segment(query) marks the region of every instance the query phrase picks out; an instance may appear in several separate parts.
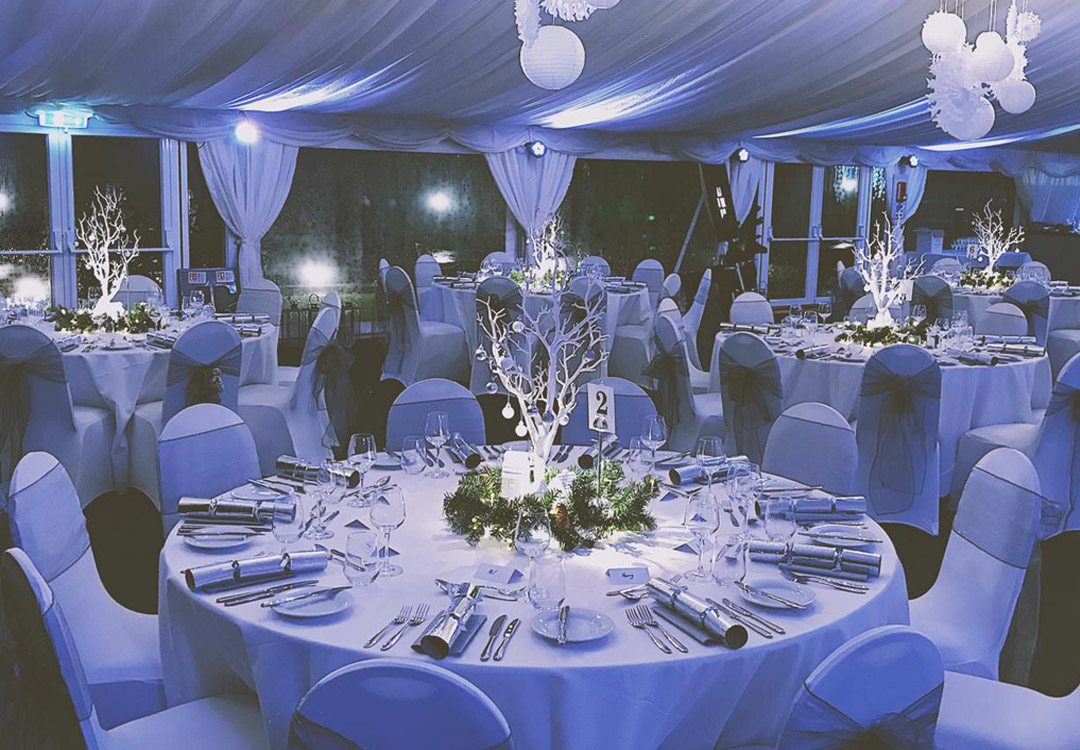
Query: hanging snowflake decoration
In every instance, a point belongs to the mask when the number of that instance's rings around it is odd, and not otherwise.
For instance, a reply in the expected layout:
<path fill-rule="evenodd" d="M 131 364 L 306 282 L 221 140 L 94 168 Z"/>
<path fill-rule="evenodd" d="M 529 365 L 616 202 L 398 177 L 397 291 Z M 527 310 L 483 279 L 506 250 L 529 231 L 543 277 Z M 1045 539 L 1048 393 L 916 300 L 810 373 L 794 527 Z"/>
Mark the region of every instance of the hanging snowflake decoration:
<path fill-rule="evenodd" d="M 537 0 L 515 0 L 515 15 L 519 38 L 525 46 L 531 46 L 538 36 L 540 27 L 540 7 Z"/>
<path fill-rule="evenodd" d="M 596 8 L 583 0 L 542 0 L 544 10 L 553 17 L 569 22 L 587 20 Z"/>

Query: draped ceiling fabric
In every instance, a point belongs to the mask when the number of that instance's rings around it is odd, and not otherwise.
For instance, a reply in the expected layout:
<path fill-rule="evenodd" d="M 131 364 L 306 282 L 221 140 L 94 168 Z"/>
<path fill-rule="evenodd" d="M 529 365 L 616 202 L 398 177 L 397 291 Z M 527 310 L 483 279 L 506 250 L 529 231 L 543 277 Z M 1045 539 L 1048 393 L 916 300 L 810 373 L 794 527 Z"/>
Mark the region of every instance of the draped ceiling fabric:
<path fill-rule="evenodd" d="M 884 167 L 888 206 L 890 217 L 895 224 L 901 224 L 916 213 L 919 207 L 925 190 L 927 171 L 926 167 L 920 164 L 914 168 L 897 161 L 889 164 Z M 901 182 L 906 183 L 906 198 L 904 202 L 897 201 L 897 185 Z"/>
<path fill-rule="evenodd" d="M 546 227 L 558 209 L 569 187 L 576 162 L 575 156 L 550 149 L 542 159 L 531 156 L 525 148 L 519 147 L 505 151 L 486 154 L 487 163 L 498 187 L 512 213 L 529 238 L 534 238 Z"/>
<path fill-rule="evenodd" d="M 1017 193 L 1021 202 L 1028 210 L 1033 221 L 1053 224 L 1080 225 L 1080 174 L 1066 177 L 1052 177 L 1034 169 L 1029 169 L 1016 178 Z"/>
<path fill-rule="evenodd" d="M 766 171 L 766 163 L 760 159 L 752 156 L 745 162 L 741 162 L 737 158 L 729 160 L 727 167 L 731 187 L 733 206 L 736 219 L 741 223 L 749 216 Z"/>

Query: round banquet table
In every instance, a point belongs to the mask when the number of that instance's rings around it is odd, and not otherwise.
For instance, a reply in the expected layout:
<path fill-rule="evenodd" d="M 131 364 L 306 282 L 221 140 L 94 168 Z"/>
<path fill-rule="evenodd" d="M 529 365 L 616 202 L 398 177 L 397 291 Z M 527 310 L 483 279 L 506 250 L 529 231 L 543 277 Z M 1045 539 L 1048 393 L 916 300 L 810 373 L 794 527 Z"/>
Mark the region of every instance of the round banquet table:
<path fill-rule="evenodd" d="M 140 336 L 133 336 L 130 348 L 116 349 L 105 348 L 111 339 L 127 341 L 126 335 L 100 334 L 83 334 L 84 344 L 62 355 L 73 403 L 106 409 L 114 415 L 115 426 L 112 453 L 114 483 L 118 492 L 127 488 L 129 480 L 129 462 L 126 430 L 137 404 L 163 399 L 164 395 L 170 350 L 146 345 Z M 241 337 L 242 349 L 240 385 L 276 382 L 278 327 L 264 324 L 258 337 Z M 53 331 L 51 324 L 42 324 L 42 329 L 57 339 L 62 335 Z M 95 343 L 98 347 L 86 352 L 85 344 Z"/>
<path fill-rule="evenodd" d="M 464 654 L 438 663 L 476 684 L 498 705 L 510 724 L 518 750 L 578 749 L 635 750 L 696 750 L 776 742 L 791 702 L 804 679 L 829 653 L 858 633 L 886 624 L 908 624 L 906 584 L 894 550 L 881 529 L 868 522 L 885 542 L 873 547 L 883 555 L 882 571 L 865 597 L 814 585 L 817 599 L 806 612 L 757 610 L 788 631 L 770 641 L 750 632 L 749 643 L 739 650 L 701 644 L 681 635 L 689 654 L 665 655 L 626 621 L 627 600 L 604 596 L 611 588 L 604 572 L 612 566 L 647 565 L 652 575 L 669 576 L 692 568 L 696 557 L 673 548 L 690 538 L 681 525 L 685 500 L 673 500 L 656 504 L 657 530 L 647 535 L 620 535 L 609 546 L 566 557 L 568 605 L 602 610 L 614 620 L 616 630 L 600 642 L 555 647 L 531 631 L 532 606 L 526 602 L 483 600 L 477 610 L 488 618 Z M 281 550 L 272 536 L 258 538 L 241 551 L 208 553 L 189 548 L 173 531 L 161 555 L 159 616 L 166 687 L 171 704 L 245 688 L 257 692 L 272 748 L 285 749 L 291 715 L 306 690 L 331 671 L 358 660 L 387 656 L 427 660 L 409 647 L 421 628 L 414 628 L 388 653 L 361 646 L 406 604 L 430 603 L 432 615 L 449 604 L 432 579 L 467 580 L 480 563 L 510 564 L 527 571 L 527 560 L 488 538 L 474 549 L 447 528 L 441 510 L 443 495 L 454 487 L 455 479 L 435 480 L 393 472 L 406 494 L 407 520 L 390 541 L 405 574 L 353 590 L 354 606 L 336 615 L 308 621 L 287 620 L 254 602 L 226 609 L 211 594 L 191 592 L 181 572 L 193 566 Z M 500 613 L 523 620 L 502 662 L 479 660 L 491 624 Z M 338 504 L 341 514 L 330 526 L 336 536 L 324 544 L 343 550 L 350 521 L 367 518 L 367 511 Z M 751 562 L 746 580 L 780 577 L 774 565 Z M 696 594 L 740 598 L 710 581 L 689 586 Z M 321 579 L 332 586 L 347 583 L 339 564 L 332 561 Z"/>
<path fill-rule="evenodd" d="M 971 366 L 942 360 L 942 387 L 939 424 L 940 484 L 943 494 L 951 485 L 959 439 L 965 433 L 975 428 L 997 424 L 1037 422 L 1049 402 L 1052 382 L 1049 360 L 1045 356 L 994 366 Z M 798 359 L 793 349 L 774 345 L 779 365 L 785 408 L 803 402 L 820 402 L 830 405 L 851 422 L 857 419 L 863 369 L 870 350 L 863 348 L 858 362 L 833 359 Z M 710 371 L 710 391 L 720 391 L 719 351 L 722 338 L 730 334 L 724 332 L 717 335 Z M 815 344 L 835 344 L 835 334 L 823 331 L 815 335 Z"/>
<path fill-rule="evenodd" d="M 1060 329 L 1080 329 L 1080 296 L 1064 296 L 1051 293 L 1047 331 Z M 969 324 L 978 330 L 985 316 L 985 311 L 991 304 L 1002 301 L 1001 294 L 1004 290 L 989 292 L 963 291 L 954 291 L 954 309 L 967 311 Z"/>

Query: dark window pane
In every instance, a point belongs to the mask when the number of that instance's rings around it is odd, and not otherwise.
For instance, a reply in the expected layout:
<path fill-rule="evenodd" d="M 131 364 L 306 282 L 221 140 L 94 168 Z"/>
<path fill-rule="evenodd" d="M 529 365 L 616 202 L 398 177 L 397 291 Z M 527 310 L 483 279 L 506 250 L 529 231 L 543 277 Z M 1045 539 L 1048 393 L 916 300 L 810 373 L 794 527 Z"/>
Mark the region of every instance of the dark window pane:
<path fill-rule="evenodd" d="M 772 227 L 774 237 L 809 237 L 810 200 L 813 170 L 812 166 L 801 164 L 776 163 L 774 167 L 774 179 L 772 203 Z"/>
<path fill-rule="evenodd" d="M 838 274 L 837 265 L 838 261 L 843 263 L 846 268 L 854 265 L 854 243 L 847 241 L 822 241 L 820 245 L 817 286 L 817 296 L 826 297 L 833 295 L 838 285 Z"/>
<path fill-rule="evenodd" d="M 138 231 L 139 247 L 161 247 L 161 197 L 159 141 L 155 139 L 85 136 L 74 136 L 72 140 L 75 210 L 76 221 L 90 210 L 96 187 L 104 191 L 109 185 L 123 189 L 125 198 L 123 209 L 128 232 Z"/>
<path fill-rule="evenodd" d="M 197 268 L 218 267 L 225 266 L 225 242 L 226 230 L 225 225 L 213 202 L 203 174 L 196 144 L 185 144 L 188 174 L 188 221 L 190 256 L 190 265 Z"/>
<path fill-rule="evenodd" d="M 805 292 L 808 243 L 803 241 L 774 241 L 771 245 L 768 273 L 768 296 L 772 299 L 803 298 Z"/>
<path fill-rule="evenodd" d="M 129 275 L 139 275 L 146 276 L 154 280 L 164 290 L 162 260 L 162 252 L 142 252 L 129 264 L 128 271 Z M 80 301 L 86 300 L 93 296 L 100 296 L 100 286 L 92 272 L 87 267 L 85 262 L 86 254 L 80 252 L 77 256 L 77 296 Z"/>
<path fill-rule="evenodd" d="M 972 237 L 971 222 L 974 215 L 983 211 L 989 200 L 993 209 L 1001 211 L 1006 227 L 1011 227 L 1015 202 L 1015 184 L 1012 178 L 996 172 L 930 171 L 927 176 L 925 193 L 918 209 L 906 224 L 905 235 L 907 248 L 911 250 L 915 248 L 917 228 L 944 229 L 944 247 L 949 248 L 957 238 Z"/>
<path fill-rule="evenodd" d="M 869 221 L 869 225 L 866 229 L 872 237 L 874 224 L 882 224 L 888 212 L 888 187 L 885 175 L 885 169 L 875 167 L 872 171 L 871 184 L 871 207 Z"/>
<path fill-rule="evenodd" d="M 51 256 L 47 254 L 5 254 L 0 257 L 0 294 L 11 300 L 21 302 L 43 300 L 48 303 L 51 299 Z"/>
<path fill-rule="evenodd" d="M 0 250 L 34 250 L 49 249 L 49 218 L 46 138 L 40 135 L 28 134 L 0 133 Z"/>
<path fill-rule="evenodd" d="M 823 169 L 823 187 L 821 225 L 823 237 L 852 237 L 856 234 L 859 198 L 859 167 L 850 165 L 828 166 Z"/>

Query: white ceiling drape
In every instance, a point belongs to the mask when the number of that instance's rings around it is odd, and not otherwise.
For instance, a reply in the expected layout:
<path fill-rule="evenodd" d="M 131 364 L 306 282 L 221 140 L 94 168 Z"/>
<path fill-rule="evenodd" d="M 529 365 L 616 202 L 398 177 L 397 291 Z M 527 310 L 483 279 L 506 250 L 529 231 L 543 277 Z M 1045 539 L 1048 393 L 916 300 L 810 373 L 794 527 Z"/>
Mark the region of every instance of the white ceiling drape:
<path fill-rule="evenodd" d="M 1080 224 L 1080 176 L 1052 177 L 1036 170 L 1028 170 L 1016 178 L 1017 195 L 1021 203 L 1028 211 L 1033 221 L 1073 226 Z"/>
<path fill-rule="evenodd" d="M 490 171 L 506 203 L 528 238 L 533 239 L 546 227 L 562 203 L 572 178 L 577 157 L 550 149 L 543 158 L 532 157 L 523 146 L 509 150 L 485 155 Z"/>

